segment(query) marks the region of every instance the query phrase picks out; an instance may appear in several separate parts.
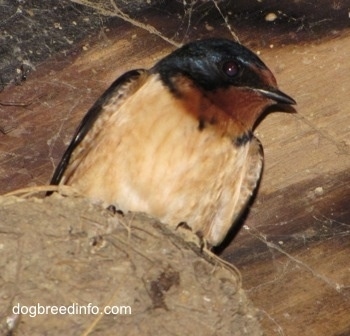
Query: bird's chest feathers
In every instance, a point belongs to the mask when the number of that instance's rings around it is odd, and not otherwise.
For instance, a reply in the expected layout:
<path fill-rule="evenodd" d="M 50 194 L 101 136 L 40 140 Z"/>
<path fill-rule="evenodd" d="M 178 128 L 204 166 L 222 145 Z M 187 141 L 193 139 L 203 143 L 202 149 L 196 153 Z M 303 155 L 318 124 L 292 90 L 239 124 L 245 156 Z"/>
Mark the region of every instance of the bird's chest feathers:
<path fill-rule="evenodd" d="M 225 179 L 225 175 L 232 175 L 232 166 L 243 166 L 248 150 L 247 146 L 236 147 L 233 142 L 232 135 L 228 133 L 232 123 L 221 111 L 217 111 L 196 89 L 191 92 L 191 96 L 183 97 L 175 97 L 157 80 L 145 84 L 145 86 L 124 103 L 118 112 L 112 115 L 103 136 L 101 134 L 101 143 L 109 141 L 114 142 L 114 147 L 120 150 L 120 160 L 128 156 L 130 166 L 135 165 L 135 174 L 138 179 L 144 179 L 149 186 L 152 182 L 159 188 L 161 182 L 167 187 L 172 184 L 185 185 L 186 181 L 196 187 L 204 183 L 210 184 L 216 182 L 210 180 Z M 115 154 L 111 151 L 110 155 L 115 158 Z M 127 171 L 134 170 L 129 167 Z"/>
<path fill-rule="evenodd" d="M 196 220 L 201 216 L 211 216 L 221 210 L 213 207 L 220 207 L 236 198 L 235 193 L 239 193 L 240 180 L 249 150 L 249 143 L 239 146 L 235 146 L 231 137 L 227 132 L 231 122 L 219 120 L 214 108 L 195 91 L 189 100 L 174 97 L 159 81 L 150 81 L 122 104 L 117 111 L 108 114 L 108 110 L 114 107 L 107 105 L 104 113 L 110 117 L 103 123 L 103 127 L 94 140 L 94 147 L 90 148 L 77 170 L 82 170 L 78 175 L 85 175 L 85 180 L 74 180 L 74 174 L 70 184 L 75 184 L 87 194 L 95 198 L 99 198 L 111 203 L 116 203 L 127 210 L 144 211 L 171 222 L 174 218 L 174 214 Z M 224 123 L 222 127 L 217 127 L 219 121 Z"/>

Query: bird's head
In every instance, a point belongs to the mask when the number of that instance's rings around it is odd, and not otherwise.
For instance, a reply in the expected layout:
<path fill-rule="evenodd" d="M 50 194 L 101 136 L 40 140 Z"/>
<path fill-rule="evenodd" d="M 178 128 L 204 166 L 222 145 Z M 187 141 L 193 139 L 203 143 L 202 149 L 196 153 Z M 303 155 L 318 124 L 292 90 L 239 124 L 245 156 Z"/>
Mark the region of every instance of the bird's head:
<path fill-rule="evenodd" d="M 274 76 L 265 64 L 250 50 L 238 43 L 225 39 L 214 38 L 196 41 L 183 46 L 161 60 L 150 70 L 159 74 L 163 82 L 174 95 L 182 96 L 181 78 L 187 78 L 214 104 L 235 120 L 243 123 L 245 127 L 251 128 L 264 110 L 269 106 L 277 103 L 291 105 L 296 103 L 294 99 L 279 90 Z"/>

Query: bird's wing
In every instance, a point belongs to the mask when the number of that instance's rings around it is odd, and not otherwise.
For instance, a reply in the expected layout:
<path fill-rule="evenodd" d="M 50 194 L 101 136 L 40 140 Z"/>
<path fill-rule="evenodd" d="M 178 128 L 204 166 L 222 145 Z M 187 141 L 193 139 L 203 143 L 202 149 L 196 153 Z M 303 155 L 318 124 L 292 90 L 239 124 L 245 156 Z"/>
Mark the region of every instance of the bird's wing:
<path fill-rule="evenodd" d="M 62 158 L 55 171 L 50 184 L 53 185 L 57 185 L 59 184 L 66 169 L 68 165 L 73 152 L 91 129 L 95 122 L 104 110 L 103 108 L 106 102 L 107 102 L 113 97 L 117 97 L 117 99 L 123 99 L 127 93 L 124 89 L 127 84 L 138 79 L 146 70 L 142 69 L 138 69 L 127 72 L 117 79 L 102 95 L 95 103 L 90 109 L 84 117 L 79 126 L 71 142 L 65 152 Z"/>
<path fill-rule="evenodd" d="M 241 184 L 239 200 L 238 200 L 234 218 L 237 219 L 241 216 L 253 194 L 260 180 L 261 175 L 263 167 L 263 149 L 260 142 L 257 138 L 253 136 L 249 149 L 248 155 L 246 161 L 246 167 L 244 176 Z"/>
<path fill-rule="evenodd" d="M 229 232 L 231 232 L 229 236 L 231 238 L 238 232 L 239 224 L 238 220 L 242 215 L 247 207 L 256 187 L 259 182 L 263 165 L 263 154 L 262 147 L 258 139 L 254 137 L 250 141 L 247 154 L 242 156 L 241 158 L 237 157 L 237 152 L 234 152 L 234 156 L 236 160 L 241 160 L 244 158 L 244 166 L 237 166 L 237 162 L 234 162 L 231 172 L 231 183 L 228 183 L 226 187 L 228 188 L 223 195 L 223 202 L 218 210 L 214 215 L 214 219 L 205 226 L 203 233 L 209 243 L 213 245 L 219 245 L 225 238 Z"/>

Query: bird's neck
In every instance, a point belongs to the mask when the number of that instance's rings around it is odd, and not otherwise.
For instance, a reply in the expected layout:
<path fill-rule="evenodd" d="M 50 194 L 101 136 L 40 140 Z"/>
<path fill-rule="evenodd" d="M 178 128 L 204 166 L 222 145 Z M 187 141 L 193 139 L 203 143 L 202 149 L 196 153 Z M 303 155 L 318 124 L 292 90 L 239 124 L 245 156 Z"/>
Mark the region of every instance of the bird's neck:
<path fill-rule="evenodd" d="M 206 127 L 215 127 L 220 134 L 233 138 L 240 144 L 250 140 L 253 127 L 261 114 L 268 105 L 265 99 L 256 94 L 252 90 L 235 88 L 221 89 L 209 92 L 204 92 L 195 86 L 189 81 L 184 80 L 184 82 L 177 86 L 181 88 L 180 97 L 181 102 L 185 105 L 185 110 L 198 120 L 199 129 L 203 129 Z"/>
<path fill-rule="evenodd" d="M 239 125 L 244 133 L 252 130 L 258 119 L 267 107 L 271 105 L 271 101 L 261 96 L 253 90 L 246 88 L 231 87 L 226 89 L 221 89 L 208 93 L 207 96 L 210 102 L 220 110 L 227 119 L 232 120 L 235 125 Z"/>

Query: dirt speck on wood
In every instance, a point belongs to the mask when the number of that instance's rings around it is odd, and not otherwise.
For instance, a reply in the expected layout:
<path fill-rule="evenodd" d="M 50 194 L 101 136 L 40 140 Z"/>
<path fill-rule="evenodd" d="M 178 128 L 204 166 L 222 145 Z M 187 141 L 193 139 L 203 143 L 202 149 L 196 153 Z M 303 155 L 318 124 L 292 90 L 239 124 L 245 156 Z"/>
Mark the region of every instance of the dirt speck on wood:
<path fill-rule="evenodd" d="M 55 194 L 47 198 L 21 198 L 13 196 L 0 196 L 0 262 L 1 266 L 0 283 L 0 333 L 6 335 L 48 334 L 53 335 L 104 335 L 108 334 L 129 335 L 195 335 L 263 335 L 256 317 L 256 311 L 246 297 L 235 272 L 205 252 L 201 252 L 194 244 L 187 243 L 156 220 L 142 214 L 115 214 L 80 197 L 68 197 Z M 71 308 L 71 313 L 54 313 L 52 306 Z M 23 314 L 15 315 L 12 307 L 21 307 Z M 114 307 L 114 314 L 104 313 L 105 307 Z M 50 310 L 39 315 L 39 306 Z M 82 314 L 74 313 L 80 309 Z"/>

